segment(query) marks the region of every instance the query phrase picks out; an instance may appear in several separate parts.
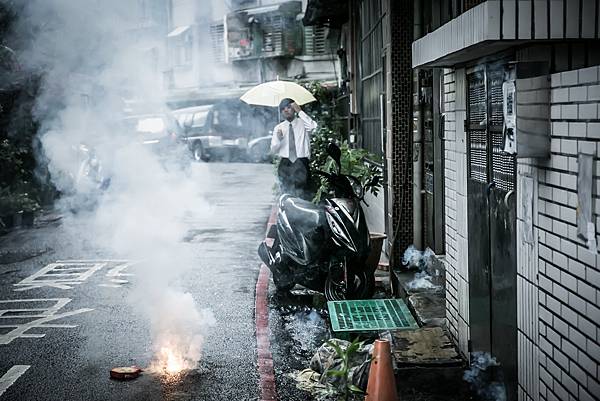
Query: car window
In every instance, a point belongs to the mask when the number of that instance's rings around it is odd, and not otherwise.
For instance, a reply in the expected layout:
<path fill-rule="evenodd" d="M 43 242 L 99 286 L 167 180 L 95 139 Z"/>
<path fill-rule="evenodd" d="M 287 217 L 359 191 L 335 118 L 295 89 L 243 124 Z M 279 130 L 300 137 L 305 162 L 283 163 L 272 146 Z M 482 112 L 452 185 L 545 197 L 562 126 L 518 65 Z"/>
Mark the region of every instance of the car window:
<path fill-rule="evenodd" d="M 136 131 L 140 132 L 153 133 L 157 133 L 161 132 L 165 130 L 165 121 L 160 117 L 151 117 L 147 118 L 144 118 L 137 120 Z"/>
<path fill-rule="evenodd" d="M 200 112 L 194 113 L 192 126 L 195 127 L 204 127 L 206 123 L 208 114 L 208 111 L 204 111 Z"/>

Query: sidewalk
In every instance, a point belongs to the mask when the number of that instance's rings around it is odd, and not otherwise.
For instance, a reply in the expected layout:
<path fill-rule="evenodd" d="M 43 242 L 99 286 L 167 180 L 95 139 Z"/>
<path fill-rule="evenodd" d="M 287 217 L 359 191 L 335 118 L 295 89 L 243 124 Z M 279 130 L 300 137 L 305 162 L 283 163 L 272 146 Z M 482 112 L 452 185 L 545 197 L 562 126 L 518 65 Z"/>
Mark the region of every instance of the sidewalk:
<path fill-rule="evenodd" d="M 440 286 L 430 291 L 409 288 L 408 283 L 414 278 L 414 272 L 405 271 L 400 274 L 390 270 L 384 255 L 376 272 L 376 293 L 374 298 L 384 299 L 400 298 L 405 301 L 418 324 L 420 328 L 387 332 L 380 332 L 378 336 L 390 339 L 399 400 L 430 401 L 463 401 L 471 398 L 467 384 L 462 379 L 465 363 L 457 352 L 455 347 L 443 329 L 445 318 L 445 294 Z M 274 207 L 267 228 L 276 221 L 274 214 L 276 210 Z M 396 286 L 392 292 L 394 280 Z"/>

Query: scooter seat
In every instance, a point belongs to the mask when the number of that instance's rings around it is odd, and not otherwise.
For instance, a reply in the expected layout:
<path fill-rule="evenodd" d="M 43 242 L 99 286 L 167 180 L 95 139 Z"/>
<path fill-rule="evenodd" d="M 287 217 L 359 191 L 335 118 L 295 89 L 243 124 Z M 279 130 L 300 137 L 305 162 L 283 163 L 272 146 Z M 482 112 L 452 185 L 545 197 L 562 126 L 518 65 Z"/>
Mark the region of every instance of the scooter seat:
<path fill-rule="evenodd" d="M 325 223 L 325 219 L 324 212 L 322 208 L 310 202 L 300 198 L 288 196 L 282 196 L 280 200 L 280 209 L 285 213 L 289 223 L 305 230 L 315 230 Z"/>

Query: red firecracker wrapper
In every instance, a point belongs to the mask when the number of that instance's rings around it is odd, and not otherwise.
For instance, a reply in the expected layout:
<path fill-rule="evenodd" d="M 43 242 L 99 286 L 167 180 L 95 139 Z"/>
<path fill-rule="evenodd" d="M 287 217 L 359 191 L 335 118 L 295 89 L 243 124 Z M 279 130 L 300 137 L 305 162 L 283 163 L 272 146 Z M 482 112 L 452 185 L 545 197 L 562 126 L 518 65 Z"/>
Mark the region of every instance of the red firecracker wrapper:
<path fill-rule="evenodd" d="M 110 378 L 118 380 L 129 380 L 134 379 L 138 377 L 142 371 L 142 369 L 136 366 L 131 366 L 129 367 L 117 367 L 110 370 Z"/>

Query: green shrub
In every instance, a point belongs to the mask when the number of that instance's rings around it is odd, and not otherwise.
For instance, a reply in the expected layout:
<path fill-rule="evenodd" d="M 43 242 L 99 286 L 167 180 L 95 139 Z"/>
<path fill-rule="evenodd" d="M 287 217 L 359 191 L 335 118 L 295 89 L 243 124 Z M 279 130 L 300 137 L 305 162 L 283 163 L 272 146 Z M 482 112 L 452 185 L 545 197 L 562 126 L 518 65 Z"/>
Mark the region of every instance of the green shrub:
<path fill-rule="evenodd" d="M 341 150 L 341 159 L 342 173 L 355 176 L 365 186 L 365 190 L 377 196 L 382 180 L 382 173 L 378 167 L 366 162 L 366 159 L 380 163 L 382 158 L 363 149 L 351 149 L 342 134 L 342 127 L 339 119 L 335 114 L 336 106 L 337 88 L 330 88 L 325 86 L 319 81 L 303 84 L 316 98 L 318 102 L 305 106 L 306 111 L 311 114 L 319 126 L 311 136 L 311 158 L 310 167 L 313 172 L 317 170 L 333 173 L 335 164 L 328 156 L 327 149 L 330 142 L 338 144 Z M 319 203 L 330 190 L 325 179 L 312 174 L 317 182 L 313 202 Z"/>

